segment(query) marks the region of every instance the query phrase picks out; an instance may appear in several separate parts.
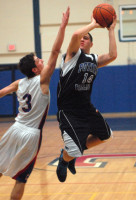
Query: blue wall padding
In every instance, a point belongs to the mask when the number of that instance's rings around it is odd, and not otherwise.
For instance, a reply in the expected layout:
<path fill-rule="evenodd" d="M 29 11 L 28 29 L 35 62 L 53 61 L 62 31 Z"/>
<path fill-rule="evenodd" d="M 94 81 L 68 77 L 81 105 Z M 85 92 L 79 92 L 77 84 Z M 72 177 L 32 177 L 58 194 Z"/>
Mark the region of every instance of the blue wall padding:
<path fill-rule="evenodd" d="M 13 99 L 11 95 L 8 95 L 0 99 L 0 115 L 13 115 Z"/>
<path fill-rule="evenodd" d="M 9 115 L 13 113 L 13 100 L 11 95 L 8 95 L 2 98 L 0 98 L 0 115 Z M 5 70 L 7 71 L 0 71 L 0 89 L 2 89 L 2 88 L 7 86 L 7 85 L 11 84 L 12 79 L 11 78 L 11 71 Z"/>
<path fill-rule="evenodd" d="M 5 71 L 0 71 L 0 89 L 2 89 L 2 88 L 7 86 L 7 85 L 11 84 L 12 79 L 11 78 L 11 71 L 7 70 Z"/>
<path fill-rule="evenodd" d="M 50 85 L 51 100 L 49 111 L 49 113 L 47 114 L 52 115 L 56 115 L 57 111 L 57 87 L 59 79 L 59 71 L 60 70 L 56 69 L 53 74 L 51 78 Z"/>
<path fill-rule="evenodd" d="M 135 112 L 136 110 L 136 66 L 113 66 L 111 67 L 107 67 L 101 68 L 98 70 L 98 74 L 96 80 L 94 84 L 92 96 L 92 101 L 97 108 L 103 113 L 122 112 Z"/>
<path fill-rule="evenodd" d="M 136 112 L 136 65 L 124 65 L 120 66 L 110 66 L 104 67 L 99 69 L 98 72 L 96 79 L 94 83 L 93 88 L 91 100 L 95 107 L 101 111 L 99 112 L 105 113 L 128 112 Z M 56 115 L 57 111 L 57 86 L 59 79 L 59 69 L 56 69 L 53 74 L 50 83 L 51 101 L 48 115 Z M 5 115 L 13 113 L 12 112 L 12 100 L 11 96 L 8 96 L 1 99 L 0 100 L 0 115 L 6 114 Z M 11 71 L 0 71 L 0 89 L 11 83 Z M 15 73 L 15 78 L 16 80 L 24 77 L 17 69 Z M 16 111 L 18 112 L 17 109 L 16 107 Z M 18 107 L 18 102 L 17 105 Z"/>

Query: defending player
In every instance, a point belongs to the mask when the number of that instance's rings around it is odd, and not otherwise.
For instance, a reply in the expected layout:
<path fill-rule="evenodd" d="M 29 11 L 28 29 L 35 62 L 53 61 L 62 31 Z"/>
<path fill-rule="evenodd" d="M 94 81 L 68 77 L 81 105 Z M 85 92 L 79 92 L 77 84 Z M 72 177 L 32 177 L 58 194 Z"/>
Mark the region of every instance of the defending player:
<path fill-rule="evenodd" d="M 33 54 L 29 54 L 22 58 L 19 63 L 19 67 L 22 73 L 26 75 L 27 77 L 23 79 L 15 81 L 10 85 L 0 90 L 0 98 L 12 92 L 16 92 L 18 97 L 19 105 L 19 113 L 15 120 L 16 121 L 8 130 L 1 139 L 0 144 L 0 176 L 4 175 L 9 176 L 16 180 L 16 182 L 11 194 L 11 200 L 20 200 L 23 196 L 25 184 L 29 176 L 33 169 L 40 147 L 42 135 L 42 128 L 44 124 L 48 111 L 48 107 L 50 100 L 49 85 L 51 76 L 55 68 L 56 63 L 63 41 L 64 37 L 65 29 L 68 23 L 70 9 L 68 8 L 65 14 L 64 12 L 61 24 L 48 61 L 47 65 L 44 67 L 43 60 L 39 58 Z"/>

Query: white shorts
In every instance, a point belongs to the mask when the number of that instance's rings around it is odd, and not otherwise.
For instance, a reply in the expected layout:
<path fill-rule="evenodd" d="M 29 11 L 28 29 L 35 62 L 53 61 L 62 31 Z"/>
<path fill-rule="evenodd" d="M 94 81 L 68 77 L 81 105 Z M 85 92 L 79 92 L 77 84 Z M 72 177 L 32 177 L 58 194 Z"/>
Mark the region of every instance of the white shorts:
<path fill-rule="evenodd" d="M 7 131 L 3 136 L 0 141 L 0 172 L 4 175 L 12 177 L 12 178 L 18 174 L 22 171 L 34 160 L 38 153 L 39 149 L 40 140 L 41 140 L 40 134 L 40 130 L 38 129 L 28 127 L 19 123 L 20 122 L 15 122 Z"/>

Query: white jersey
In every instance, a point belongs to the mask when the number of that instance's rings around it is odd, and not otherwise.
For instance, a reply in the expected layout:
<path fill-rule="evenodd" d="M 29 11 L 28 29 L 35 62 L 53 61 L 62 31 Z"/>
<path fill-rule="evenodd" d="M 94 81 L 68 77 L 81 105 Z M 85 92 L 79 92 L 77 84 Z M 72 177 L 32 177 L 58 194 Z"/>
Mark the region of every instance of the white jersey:
<path fill-rule="evenodd" d="M 19 109 L 18 107 L 19 112 L 15 120 L 22 124 L 26 125 L 26 126 L 35 128 L 42 129 L 44 123 L 46 118 L 50 101 L 50 95 L 43 94 L 41 90 L 40 83 L 40 75 L 39 75 L 29 79 L 27 77 L 20 80 L 19 83 L 18 89 L 16 93 L 17 93 L 17 97 L 19 102 Z"/>

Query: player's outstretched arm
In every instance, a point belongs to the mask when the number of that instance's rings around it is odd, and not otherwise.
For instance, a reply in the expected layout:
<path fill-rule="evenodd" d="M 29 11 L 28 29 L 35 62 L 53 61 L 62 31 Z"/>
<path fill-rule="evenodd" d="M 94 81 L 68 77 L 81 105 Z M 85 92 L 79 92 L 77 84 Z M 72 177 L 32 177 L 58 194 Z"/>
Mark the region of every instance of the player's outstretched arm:
<path fill-rule="evenodd" d="M 61 47 L 64 39 L 65 31 L 66 27 L 68 23 L 70 13 L 70 9 L 69 6 L 64 14 L 63 12 L 62 22 L 59 28 L 59 30 L 55 41 L 53 45 L 49 59 L 47 64 L 42 71 L 41 76 L 41 83 L 44 83 L 49 84 L 51 76 L 54 71 L 56 64 L 57 59 L 60 52 Z"/>
<path fill-rule="evenodd" d="M 102 67 L 112 62 L 113 61 L 117 58 L 117 48 L 116 43 L 115 34 L 114 30 L 116 25 L 117 20 L 117 16 L 113 17 L 113 22 L 109 28 L 108 27 L 109 33 L 109 50 L 108 54 L 106 54 L 98 56 L 98 67 Z"/>
<path fill-rule="evenodd" d="M 6 96 L 8 94 L 13 93 L 11 92 L 16 92 L 18 88 L 18 85 L 20 80 L 18 80 L 12 83 L 8 86 L 0 90 L 0 98 Z"/>
<path fill-rule="evenodd" d="M 72 37 L 67 50 L 67 53 L 65 61 L 66 62 L 72 58 L 74 54 L 76 54 L 80 46 L 81 38 L 85 35 L 92 30 L 96 28 L 102 28 L 96 21 L 93 17 L 93 14 L 91 17 L 91 23 L 90 23 L 87 25 L 77 30 L 73 33 Z"/>

